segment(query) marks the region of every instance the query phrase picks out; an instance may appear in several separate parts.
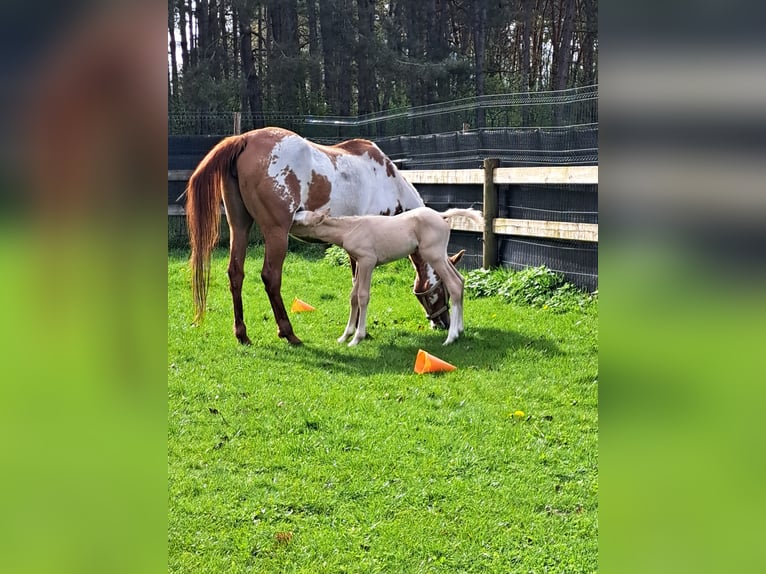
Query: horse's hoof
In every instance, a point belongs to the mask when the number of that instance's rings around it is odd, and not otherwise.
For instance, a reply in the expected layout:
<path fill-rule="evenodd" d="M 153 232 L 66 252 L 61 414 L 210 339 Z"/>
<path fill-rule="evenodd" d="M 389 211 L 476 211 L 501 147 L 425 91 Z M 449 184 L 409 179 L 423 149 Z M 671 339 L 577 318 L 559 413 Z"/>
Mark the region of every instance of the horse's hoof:
<path fill-rule="evenodd" d="M 301 345 L 302 341 L 296 336 L 291 332 L 286 334 L 278 331 L 278 337 L 287 339 L 288 342 L 293 345 Z"/>
<path fill-rule="evenodd" d="M 248 346 L 252 345 L 252 343 L 250 339 L 246 335 L 241 337 L 237 337 L 238 340 L 240 344 Z"/>

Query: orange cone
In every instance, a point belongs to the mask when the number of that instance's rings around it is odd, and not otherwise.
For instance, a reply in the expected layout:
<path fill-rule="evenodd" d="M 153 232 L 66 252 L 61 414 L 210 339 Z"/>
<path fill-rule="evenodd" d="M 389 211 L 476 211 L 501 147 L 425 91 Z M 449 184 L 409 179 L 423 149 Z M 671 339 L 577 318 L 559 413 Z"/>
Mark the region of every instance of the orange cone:
<path fill-rule="evenodd" d="M 414 370 L 417 374 L 440 372 L 446 372 L 455 370 L 456 367 L 420 349 L 419 348 L 416 360 Z"/>
<path fill-rule="evenodd" d="M 297 297 L 292 301 L 291 311 L 296 313 L 300 312 L 311 311 L 317 310 L 312 306 L 297 298 Z"/>

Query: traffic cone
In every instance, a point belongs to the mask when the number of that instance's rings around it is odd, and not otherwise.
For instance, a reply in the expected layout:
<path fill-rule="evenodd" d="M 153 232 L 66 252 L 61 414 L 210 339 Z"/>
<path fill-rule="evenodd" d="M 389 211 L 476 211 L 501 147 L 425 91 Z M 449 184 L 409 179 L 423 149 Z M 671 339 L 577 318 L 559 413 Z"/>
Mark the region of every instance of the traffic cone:
<path fill-rule="evenodd" d="M 417 374 L 440 372 L 446 372 L 455 370 L 456 367 L 420 349 L 419 348 L 416 360 L 414 370 Z"/>
<path fill-rule="evenodd" d="M 296 313 L 300 312 L 311 311 L 317 310 L 312 306 L 297 298 L 297 297 L 292 301 L 291 311 Z"/>

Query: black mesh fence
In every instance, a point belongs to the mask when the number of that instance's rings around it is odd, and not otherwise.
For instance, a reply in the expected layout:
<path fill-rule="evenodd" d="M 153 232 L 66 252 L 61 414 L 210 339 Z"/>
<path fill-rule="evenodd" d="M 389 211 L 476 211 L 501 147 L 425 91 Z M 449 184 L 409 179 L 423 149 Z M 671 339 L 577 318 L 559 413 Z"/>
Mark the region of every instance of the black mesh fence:
<path fill-rule="evenodd" d="M 274 113 L 254 117 L 243 114 L 238 119 L 242 132 L 266 125 L 285 127 L 319 143 L 330 144 L 356 137 L 372 139 L 402 169 L 450 169 L 481 168 L 484 158 L 497 158 L 503 167 L 598 165 L 598 85 L 555 92 L 493 95 L 352 118 L 311 117 Z M 499 218 L 587 223 L 598 224 L 598 194 L 596 185 L 498 185 Z M 597 257 L 599 244 L 590 242 L 511 236 L 498 236 L 498 265 L 515 269 L 543 265 L 564 274 L 568 281 L 591 291 L 598 288 Z M 234 132 L 234 114 L 187 114 L 169 115 L 168 170 L 191 170 L 220 139 Z M 471 207 L 482 209 L 482 188 L 475 185 L 417 185 L 418 190 L 428 206 L 441 211 L 453 207 Z M 451 235 L 450 252 L 467 249 L 460 268 L 473 269 L 482 266 L 481 234 L 455 231 Z M 169 244 L 184 244 L 186 232 L 183 222 L 174 220 L 169 226 Z M 185 182 L 168 181 L 168 204 L 184 204 L 179 198 L 185 187 Z"/>
<path fill-rule="evenodd" d="M 553 185 L 538 184 L 534 185 L 497 185 L 498 199 L 498 217 L 503 218 L 584 223 L 598 223 L 598 202 L 597 185 Z M 530 237 L 519 237 L 498 235 L 498 266 L 515 269 L 544 265 L 555 271 L 563 274 L 566 280 L 583 289 L 594 292 L 598 287 L 598 244 L 589 242 Z M 451 208 L 475 208 L 483 211 L 483 193 L 481 185 L 417 185 L 418 190 L 428 206 L 441 211 Z M 450 238 L 450 254 L 465 248 L 466 252 L 460 266 L 464 269 L 476 269 L 483 265 L 483 246 L 481 233 L 452 231 Z"/>

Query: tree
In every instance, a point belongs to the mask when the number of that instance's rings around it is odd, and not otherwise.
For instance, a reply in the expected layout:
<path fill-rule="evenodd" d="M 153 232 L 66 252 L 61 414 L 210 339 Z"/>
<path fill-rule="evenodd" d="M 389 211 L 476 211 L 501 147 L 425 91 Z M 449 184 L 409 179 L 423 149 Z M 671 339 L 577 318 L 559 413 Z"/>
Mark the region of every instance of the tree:
<path fill-rule="evenodd" d="M 259 116 L 265 111 L 336 115 L 367 114 L 386 109 L 424 105 L 466 97 L 512 91 L 559 89 L 597 82 L 597 0 L 299 0 L 168 0 L 169 60 L 168 91 L 177 107 L 199 111 L 238 108 Z M 446 130 L 457 129 L 452 120 L 442 125 L 430 125 L 430 119 L 420 118 L 418 129 Z M 473 127 L 485 126 L 488 120 L 480 109 L 470 122 Z"/>
<path fill-rule="evenodd" d="M 242 78 L 240 85 L 240 110 L 248 112 L 252 115 L 252 128 L 263 127 L 262 91 L 260 78 L 255 67 L 252 44 L 253 42 L 252 25 L 255 3 L 251 0 L 234 0 L 237 13 L 240 43 L 239 50 L 241 62 Z"/>

